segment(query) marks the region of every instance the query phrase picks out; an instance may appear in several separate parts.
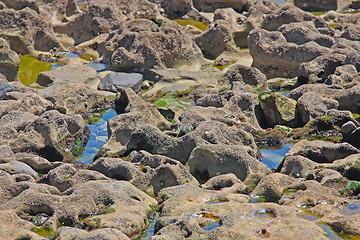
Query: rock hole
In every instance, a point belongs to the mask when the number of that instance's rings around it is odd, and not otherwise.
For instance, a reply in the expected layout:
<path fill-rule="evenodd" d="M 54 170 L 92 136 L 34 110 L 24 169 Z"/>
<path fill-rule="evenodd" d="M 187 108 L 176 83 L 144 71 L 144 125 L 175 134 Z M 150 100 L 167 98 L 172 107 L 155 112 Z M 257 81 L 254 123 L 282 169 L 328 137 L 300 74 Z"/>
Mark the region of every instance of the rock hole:
<path fill-rule="evenodd" d="M 45 147 L 39 150 L 38 153 L 40 156 L 50 161 L 50 162 L 61 161 L 59 162 L 63 161 L 63 157 L 54 147 L 50 146 L 45 146 Z"/>
<path fill-rule="evenodd" d="M 139 197 L 135 196 L 131 196 L 131 198 L 137 201 L 141 201 L 141 199 Z"/>

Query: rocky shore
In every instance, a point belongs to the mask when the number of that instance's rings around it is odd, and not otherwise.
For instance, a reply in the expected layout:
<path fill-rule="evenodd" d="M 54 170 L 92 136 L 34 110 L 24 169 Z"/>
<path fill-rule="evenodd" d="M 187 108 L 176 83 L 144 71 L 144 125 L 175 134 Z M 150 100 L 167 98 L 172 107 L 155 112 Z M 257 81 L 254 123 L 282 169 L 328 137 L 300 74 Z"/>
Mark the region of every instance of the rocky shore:
<path fill-rule="evenodd" d="M 81 240 L 150 239 L 154 240 L 207 239 L 360 239 L 360 0 L 290 0 L 285 2 L 242 0 L 0 0 L 0 240 Z"/>

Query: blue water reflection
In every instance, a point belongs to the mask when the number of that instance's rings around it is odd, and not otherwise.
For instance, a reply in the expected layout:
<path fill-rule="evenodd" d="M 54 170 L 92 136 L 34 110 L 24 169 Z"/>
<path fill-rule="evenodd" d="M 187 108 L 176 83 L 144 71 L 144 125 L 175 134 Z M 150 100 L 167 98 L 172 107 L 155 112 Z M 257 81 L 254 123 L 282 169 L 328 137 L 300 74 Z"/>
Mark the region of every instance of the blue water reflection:
<path fill-rule="evenodd" d="M 270 168 L 270 169 L 277 168 L 283 159 L 286 153 L 288 153 L 288 152 L 294 144 L 288 143 L 282 148 L 278 150 L 266 149 L 264 149 L 260 150 L 260 151 L 262 155 L 262 162 Z"/>
<path fill-rule="evenodd" d="M 94 124 L 89 126 L 90 131 L 91 131 L 89 140 L 86 145 L 85 149 L 82 155 L 77 161 L 78 162 L 82 164 L 89 164 L 93 162 L 95 156 L 102 146 L 108 141 L 107 122 L 110 119 L 116 116 L 118 116 L 117 115 L 116 111 L 112 110 L 108 110 L 103 114 L 101 118 L 98 122 Z"/>

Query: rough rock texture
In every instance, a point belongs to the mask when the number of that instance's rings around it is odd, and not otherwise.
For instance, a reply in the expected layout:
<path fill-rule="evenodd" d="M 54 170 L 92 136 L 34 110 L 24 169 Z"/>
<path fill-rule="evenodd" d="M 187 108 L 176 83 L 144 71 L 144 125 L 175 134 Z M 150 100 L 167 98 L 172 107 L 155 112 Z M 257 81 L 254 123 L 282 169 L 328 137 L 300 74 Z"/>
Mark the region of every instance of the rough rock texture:
<path fill-rule="evenodd" d="M 146 0 L 138 0 L 130 2 L 125 0 L 107 0 L 105 1 L 90 1 L 88 6 L 77 16 L 69 21 L 65 22 L 54 27 L 54 30 L 58 33 L 66 34 L 74 39 L 76 44 L 78 44 L 90 40 L 99 35 L 105 35 L 120 27 L 122 21 L 128 20 L 132 20 L 136 18 L 153 18 L 160 15 L 158 7 L 153 3 Z"/>
<path fill-rule="evenodd" d="M 271 172 L 270 171 L 267 166 L 260 162 L 254 150 L 247 146 L 235 145 L 221 145 L 201 145 L 193 149 L 187 163 L 190 169 L 190 172 L 201 182 L 206 181 L 213 177 L 221 174 L 232 173 L 236 175 L 236 177 L 243 181 L 250 175 L 253 174 L 265 175 Z"/>
<path fill-rule="evenodd" d="M 347 143 L 331 143 L 323 141 L 314 141 L 302 140 L 294 145 L 291 149 L 287 154 L 289 156 L 300 155 L 310 159 L 318 163 L 330 163 L 335 160 L 343 158 L 353 154 L 357 154 L 360 150 L 359 150 Z"/>
<path fill-rule="evenodd" d="M 339 105 L 337 101 L 330 98 L 325 98 L 311 92 L 303 94 L 298 100 L 296 106 L 296 110 L 301 121 L 305 124 L 314 118 L 323 116 L 327 110 L 333 109 L 337 109 Z"/>
<path fill-rule="evenodd" d="M 268 89 L 266 76 L 258 69 L 254 67 L 247 67 L 242 65 L 236 64 L 235 64 L 228 69 L 225 74 L 223 74 L 219 81 L 220 84 L 226 84 L 230 83 L 233 84 L 233 82 L 238 82 L 243 85 L 249 85 L 254 89 L 258 90 L 259 91 L 265 91 Z"/>
<path fill-rule="evenodd" d="M 280 173 L 286 174 L 297 178 L 306 178 L 310 171 L 312 171 L 315 167 L 319 165 L 315 162 L 305 157 L 297 155 L 293 156 L 288 156 L 284 158 L 278 169 L 280 169 Z"/>
<path fill-rule="evenodd" d="M 8 8 L 12 8 L 16 10 L 20 10 L 27 7 L 39 13 L 43 17 L 45 17 L 52 21 L 55 24 L 62 21 L 67 21 L 70 16 L 78 12 L 79 10 L 76 5 L 74 0 L 64 0 L 52 1 L 40 0 L 36 1 L 30 0 L 1 0 Z"/>
<path fill-rule="evenodd" d="M 287 42 L 291 42 L 300 45 L 308 42 L 313 41 L 317 43 L 321 46 L 330 48 L 331 46 L 335 44 L 335 40 L 331 37 L 327 35 L 323 34 L 320 33 L 315 26 L 313 22 L 294 22 L 296 23 L 292 23 L 286 24 L 281 26 L 277 31 L 281 32 L 284 37 L 286 38 Z"/>
<path fill-rule="evenodd" d="M 328 48 L 323 47 L 314 42 L 310 42 L 300 45 L 293 43 L 288 43 L 285 37 L 279 32 L 270 32 L 263 29 L 253 29 L 248 36 L 248 42 L 250 53 L 253 58 L 253 62 L 252 66 L 257 68 L 265 74 L 268 78 L 283 77 L 296 77 L 297 75 L 298 69 L 301 63 L 310 61 L 322 55 L 331 52 Z"/>
<path fill-rule="evenodd" d="M 270 126 L 280 125 L 284 125 L 292 127 L 297 126 L 296 104 L 297 104 L 295 100 L 288 98 L 279 93 L 264 93 L 259 95 L 260 105 L 265 115 L 267 121 Z"/>
<path fill-rule="evenodd" d="M 34 10 L 27 8 L 17 11 L 13 9 L 6 9 L 0 10 L 0 36 L 5 37 L 10 40 L 10 48 L 18 53 L 24 54 L 28 54 L 30 53 L 36 55 L 37 51 L 48 51 L 54 47 L 60 47 L 62 46 L 56 38 L 53 30 L 50 24 L 37 13 Z"/>
<path fill-rule="evenodd" d="M 330 53 L 316 58 L 311 61 L 306 62 L 301 64 L 299 68 L 298 75 L 298 81 L 303 84 L 304 83 L 322 83 L 326 80 L 329 75 L 334 73 L 337 67 L 343 65 L 346 57 L 347 56 L 342 54 L 336 53 Z"/>
<path fill-rule="evenodd" d="M 325 20 L 310 13 L 302 11 L 302 10 L 289 4 L 286 4 L 272 12 L 269 13 L 264 16 L 264 20 L 262 24 L 262 27 L 267 30 L 273 31 L 278 29 L 281 25 L 290 23 L 295 22 L 300 22 L 313 21 L 315 25 L 316 28 L 322 27 L 326 27 L 327 26 Z"/>
<path fill-rule="evenodd" d="M 4 39 L 0 38 L 0 73 L 4 75 L 6 77 L 8 81 L 14 81 L 17 75 L 17 73 L 20 62 L 19 56 L 13 51 L 11 50 L 8 42 Z"/>
<path fill-rule="evenodd" d="M 215 11 L 214 16 L 214 20 L 203 33 L 196 37 L 195 40 L 197 44 L 203 52 L 204 57 L 211 59 L 214 59 L 221 55 L 223 52 L 230 53 L 235 53 L 238 51 L 237 47 L 247 47 L 247 36 L 250 31 L 254 28 L 254 24 L 250 21 L 243 15 L 235 12 L 232 8 L 227 8 L 225 9 L 220 9 Z"/>
<path fill-rule="evenodd" d="M 252 2 L 248 0 L 242 0 L 238 1 L 230 0 L 193 0 L 194 7 L 198 10 L 204 12 L 214 12 L 216 9 L 221 8 L 233 8 L 236 12 L 241 12 L 248 9 L 251 6 Z"/>
<path fill-rule="evenodd" d="M 157 68 L 174 67 L 183 64 L 191 64 L 202 59 L 201 52 L 189 34 L 183 28 L 173 21 L 166 20 L 159 26 L 150 20 L 144 19 L 138 19 L 131 21 L 126 21 L 122 27 L 122 30 L 113 35 L 106 43 L 106 47 L 108 54 L 110 51 L 109 59 L 105 56 L 104 61 L 109 61 L 113 69 L 117 71 L 124 71 L 139 72 L 148 75 L 151 68 Z"/>
<path fill-rule="evenodd" d="M 109 91 L 117 93 L 120 89 L 125 88 L 130 88 L 134 90 L 135 92 L 139 92 L 141 88 L 142 80 L 143 82 L 143 77 L 141 74 L 133 73 L 119 73 L 113 72 L 115 73 L 110 73 L 105 76 L 100 82 L 97 89 L 102 90 Z"/>
<path fill-rule="evenodd" d="M 353 1 L 351 0 L 327 0 L 326 2 L 319 0 L 311 1 L 313 0 L 293 0 L 295 6 L 300 8 L 305 11 L 314 12 L 320 12 L 334 10 L 342 10 L 347 8 Z"/>
<path fill-rule="evenodd" d="M 33 122 L 31 124 L 27 125 L 23 132 L 18 136 L 16 140 L 11 143 L 12 148 L 15 152 L 28 151 L 36 152 L 41 156 L 51 161 L 61 161 L 65 158 L 73 158 L 69 150 L 66 150 L 65 146 L 67 137 L 83 133 L 87 130 L 87 126 L 81 115 L 75 115 L 71 116 L 60 114 L 57 110 L 52 110 L 46 112 Z"/>
<path fill-rule="evenodd" d="M 186 163 L 192 150 L 197 146 L 201 144 L 221 144 L 232 145 L 241 144 L 252 147 L 257 153 L 257 148 L 251 135 L 243 130 L 234 128 L 228 128 L 225 124 L 213 121 L 206 121 L 198 124 L 195 130 L 177 138 L 166 135 L 156 128 L 150 125 L 140 125 L 131 135 L 131 137 L 126 147 L 128 152 L 135 150 L 145 150 L 151 153 L 164 155 L 177 160 L 183 163 Z"/>

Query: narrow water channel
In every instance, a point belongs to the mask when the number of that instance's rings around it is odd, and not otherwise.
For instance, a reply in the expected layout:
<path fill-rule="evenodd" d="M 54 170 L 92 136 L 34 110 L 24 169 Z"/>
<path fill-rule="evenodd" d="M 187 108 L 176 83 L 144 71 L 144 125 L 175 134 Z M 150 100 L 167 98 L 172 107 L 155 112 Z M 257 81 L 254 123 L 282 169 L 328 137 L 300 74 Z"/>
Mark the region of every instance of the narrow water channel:
<path fill-rule="evenodd" d="M 99 121 L 94 124 L 90 125 L 89 126 L 90 132 L 90 137 L 87 143 L 84 151 L 82 155 L 78 160 L 77 158 L 77 162 L 81 164 L 89 164 L 93 162 L 95 156 L 102 146 L 108 141 L 107 122 L 109 120 L 117 115 L 116 111 L 112 110 L 109 110 L 104 113 Z"/>

